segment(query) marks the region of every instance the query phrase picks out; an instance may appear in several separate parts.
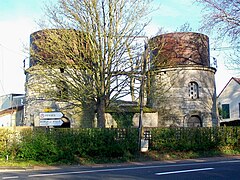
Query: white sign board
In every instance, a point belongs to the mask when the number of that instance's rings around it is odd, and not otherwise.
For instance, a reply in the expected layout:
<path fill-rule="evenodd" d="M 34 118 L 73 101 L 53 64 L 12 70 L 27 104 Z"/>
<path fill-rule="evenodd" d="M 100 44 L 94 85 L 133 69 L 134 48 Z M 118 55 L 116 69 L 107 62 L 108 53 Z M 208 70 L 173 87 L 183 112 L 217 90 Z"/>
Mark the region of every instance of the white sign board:
<path fill-rule="evenodd" d="M 148 140 L 141 139 L 141 152 L 147 152 L 148 150 L 149 144 Z"/>
<path fill-rule="evenodd" d="M 39 115 L 40 119 L 51 119 L 62 118 L 63 116 L 62 112 L 43 112 L 39 113 Z"/>
<path fill-rule="evenodd" d="M 46 119 L 38 121 L 40 122 L 40 126 L 61 126 L 63 123 L 64 122 L 60 119 Z"/>

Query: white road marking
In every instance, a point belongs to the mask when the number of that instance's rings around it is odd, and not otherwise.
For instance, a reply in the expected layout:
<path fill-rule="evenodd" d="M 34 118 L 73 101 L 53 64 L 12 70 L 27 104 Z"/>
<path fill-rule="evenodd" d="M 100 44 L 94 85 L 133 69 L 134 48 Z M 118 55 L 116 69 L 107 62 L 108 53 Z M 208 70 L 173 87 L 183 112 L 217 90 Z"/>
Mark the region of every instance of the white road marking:
<path fill-rule="evenodd" d="M 161 175 L 176 174 L 183 173 L 192 172 L 205 171 L 209 170 L 213 170 L 215 168 L 204 168 L 200 169 L 195 169 L 187 170 L 175 171 L 165 172 L 159 173 L 155 173 L 155 175 Z"/>
<path fill-rule="evenodd" d="M 92 170 L 80 171 L 65 172 L 55 173 L 37 174 L 27 176 L 29 177 L 40 177 L 53 176 L 62 175 L 79 174 L 91 173 L 104 172 L 118 171 L 131 170 L 145 169 L 158 168 L 175 167 L 191 166 L 202 165 L 220 164 L 227 163 L 239 163 L 240 161 L 240 160 L 231 160 L 233 161 L 228 161 L 212 162 L 194 163 L 176 164 L 167 165 L 167 164 L 160 165 L 148 166 L 128 167 L 124 168 L 113 168 Z"/>
<path fill-rule="evenodd" d="M 42 177 L 53 176 L 62 175 L 79 174 L 91 173 L 104 172 L 118 171 L 131 170 L 147 169 L 158 168 L 176 167 L 190 166 L 209 165 L 217 164 L 232 163 L 240 163 L 240 160 L 230 160 L 230 161 L 206 162 L 194 163 L 190 163 L 172 164 L 165 164 L 159 165 L 145 166 L 129 167 L 117 168 L 99 169 L 94 170 L 78 171 L 63 172 L 55 173 L 50 173 L 36 174 L 28 175 L 28 177 Z"/>
<path fill-rule="evenodd" d="M 12 176 L 8 177 L 2 177 L 2 179 L 18 179 L 20 177 L 18 176 Z"/>

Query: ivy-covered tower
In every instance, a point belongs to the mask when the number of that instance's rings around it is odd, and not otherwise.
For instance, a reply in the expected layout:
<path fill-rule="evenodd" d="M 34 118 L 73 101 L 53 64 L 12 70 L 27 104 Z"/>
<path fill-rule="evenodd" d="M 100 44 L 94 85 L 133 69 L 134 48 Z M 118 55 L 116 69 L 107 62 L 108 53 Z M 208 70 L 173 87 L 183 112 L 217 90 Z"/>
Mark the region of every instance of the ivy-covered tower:
<path fill-rule="evenodd" d="M 81 48 L 85 50 L 87 45 L 84 41 L 84 34 L 72 29 L 45 29 L 32 33 L 30 36 L 30 54 L 29 65 L 25 70 L 26 77 L 25 88 L 26 95 L 25 110 L 25 117 L 24 124 L 36 126 L 41 126 L 41 119 L 40 114 L 45 113 L 52 112 L 52 114 L 63 114 L 63 117 L 60 117 L 63 122 L 62 127 L 93 127 L 94 111 L 91 109 L 83 110 L 80 105 L 71 98 L 71 92 L 66 80 L 69 76 L 66 71 L 72 71 L 67 65 L 75 63 L 72 57 L 77 55 L 82 56 L 78 51 Z"/>

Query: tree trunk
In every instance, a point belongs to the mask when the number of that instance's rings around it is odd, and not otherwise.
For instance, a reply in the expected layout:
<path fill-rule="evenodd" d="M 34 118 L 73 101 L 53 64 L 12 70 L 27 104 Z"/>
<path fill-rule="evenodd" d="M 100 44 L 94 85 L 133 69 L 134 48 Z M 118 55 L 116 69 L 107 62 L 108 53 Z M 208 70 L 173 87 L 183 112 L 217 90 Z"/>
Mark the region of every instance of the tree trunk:
<path fill-rule="evenodd" d="M 106 102 L 104 97 L 101 97 L 97 99 L 97 108 L 96 106 L 97 110 L 97 127 L 101 128 L 105 128 L 105 106 Z"/>

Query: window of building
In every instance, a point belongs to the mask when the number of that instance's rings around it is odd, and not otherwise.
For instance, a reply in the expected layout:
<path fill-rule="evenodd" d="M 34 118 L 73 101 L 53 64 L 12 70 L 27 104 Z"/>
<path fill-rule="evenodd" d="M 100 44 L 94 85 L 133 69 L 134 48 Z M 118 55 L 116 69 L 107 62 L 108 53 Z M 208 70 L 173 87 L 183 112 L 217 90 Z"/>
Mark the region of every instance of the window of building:
<path fill-rule="evenodd" d="M 188 88 L 189 96 L 191 99 L 195 99 L 199 98 L 199 87 L 197 83 L 195 82 L 191 82 L 188 84 Z"/>
<path fill-rule="evenodd" d="M 60 72 L 63 73 L 64 73 L 64 68 L 60 68 Z"/>
<path fill-rule="evenodd" d="M 222 110 L 221 114 L 223 119 L 227 119 L 230 118 L 230 109 L 229 104 L 222 104 Z"/>

